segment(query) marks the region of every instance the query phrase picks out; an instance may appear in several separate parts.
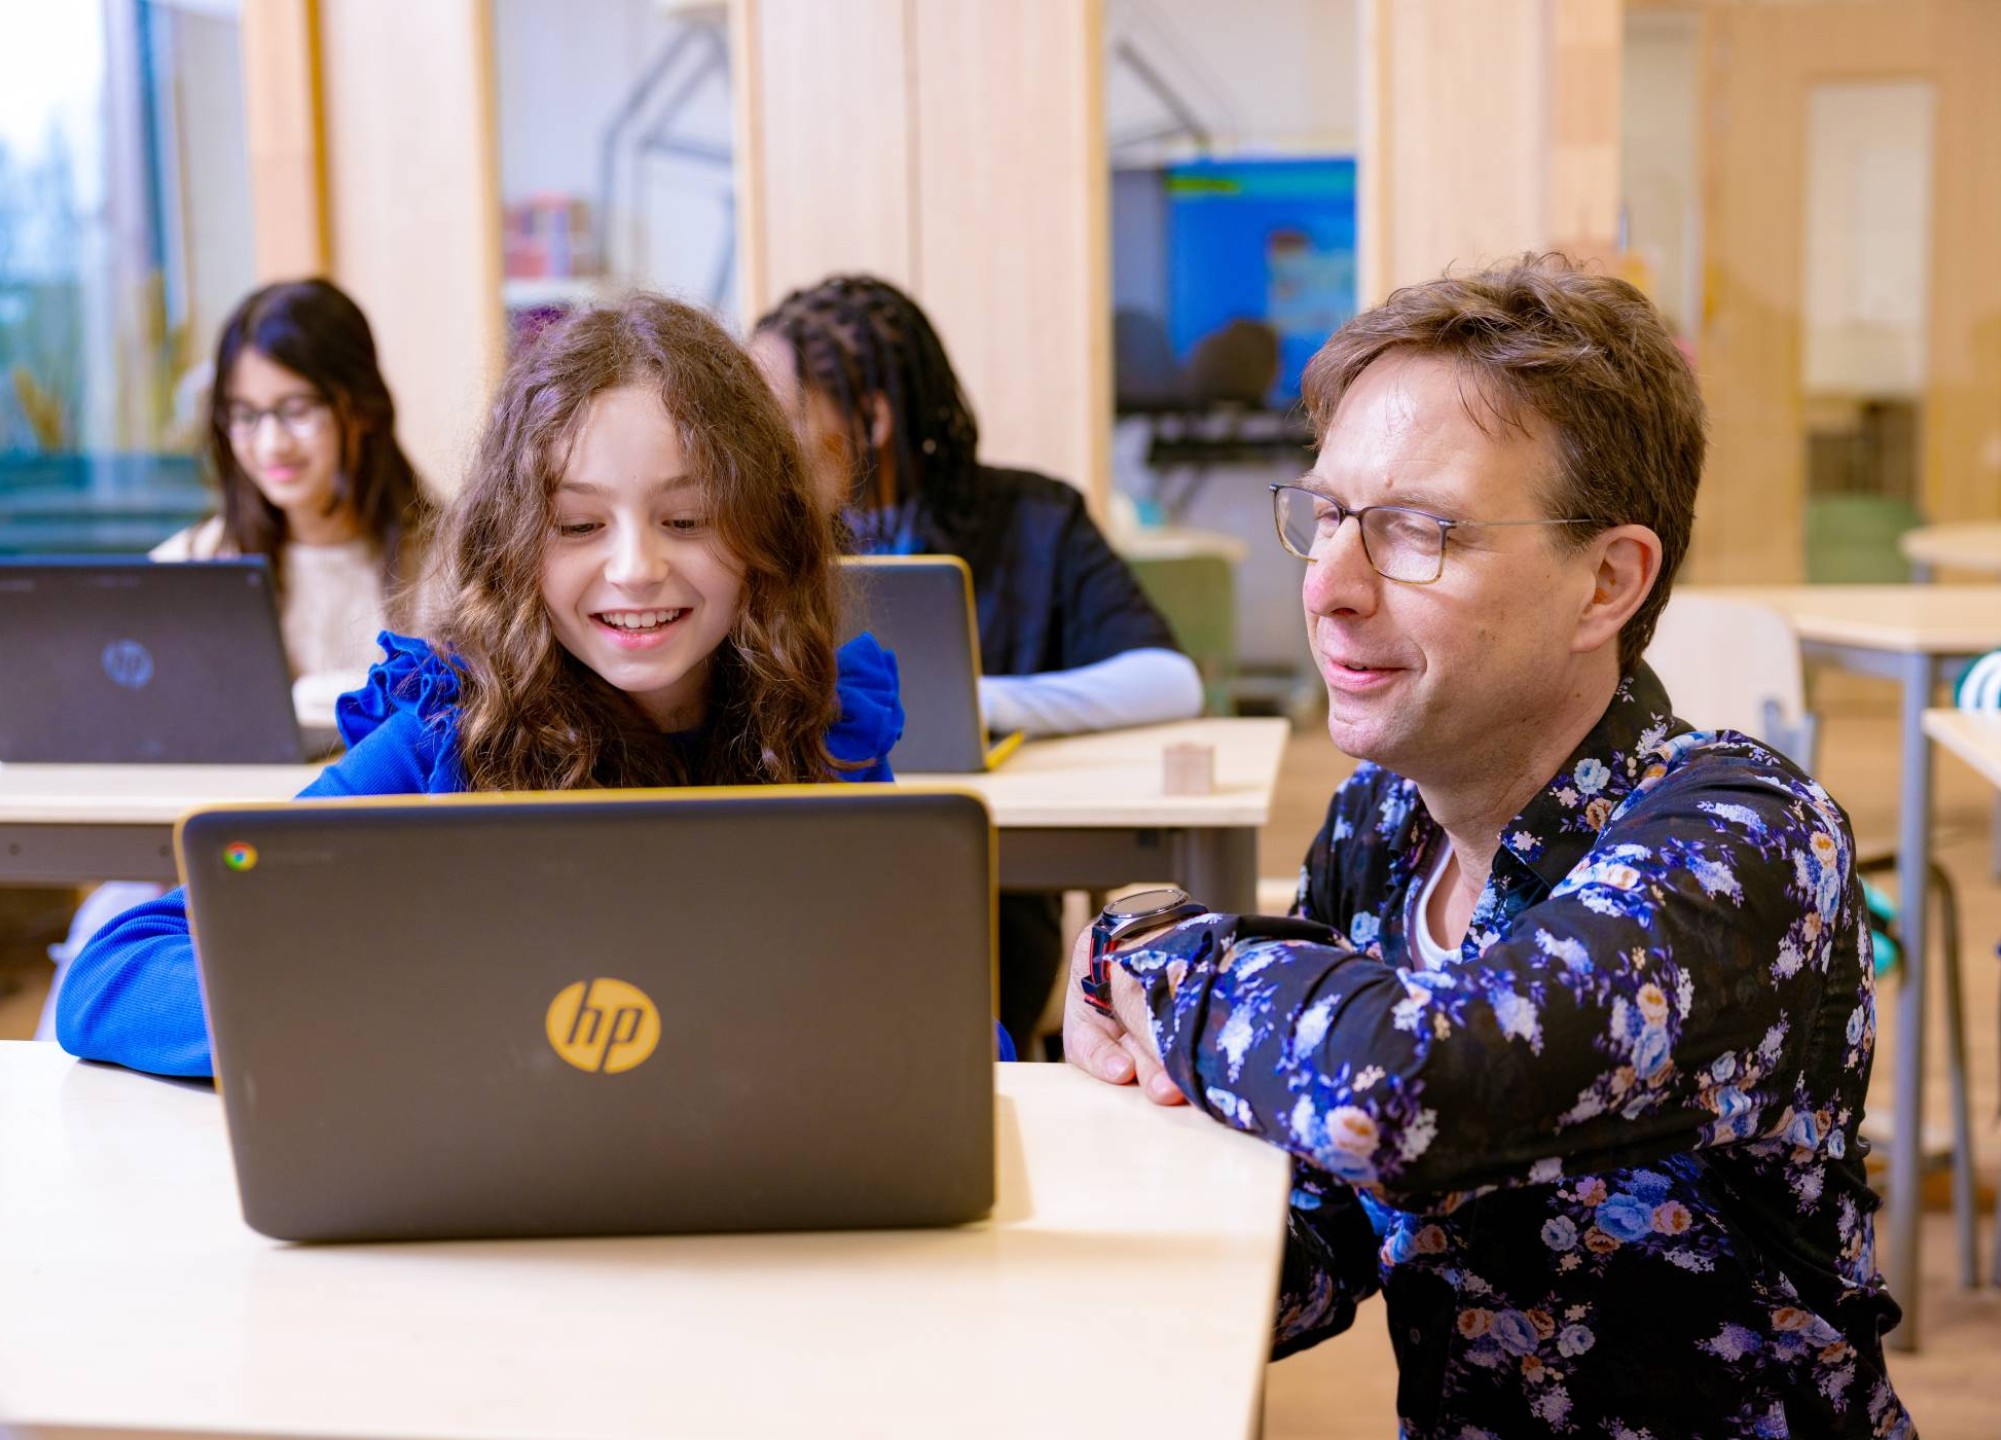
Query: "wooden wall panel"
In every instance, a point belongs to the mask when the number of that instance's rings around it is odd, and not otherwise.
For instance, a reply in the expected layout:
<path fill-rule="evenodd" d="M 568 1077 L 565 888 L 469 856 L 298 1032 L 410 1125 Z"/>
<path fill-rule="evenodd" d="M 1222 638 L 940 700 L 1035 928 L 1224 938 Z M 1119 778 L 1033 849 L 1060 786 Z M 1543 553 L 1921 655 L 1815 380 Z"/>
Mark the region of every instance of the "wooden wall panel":
<path fill-rule="evenodd" d="M 1924 453 L 1925 501 L 1930 518 L 1941 520 L 2001 518 L 2001 6 L 1990 0 L 1951 0 L 1939 6 L 1936 47 L 1938 101 L 1934 164 L 1934 224 Z"/>
<path fill-rule="evenodd" d="M 1618 233 L 1620 204 L 1621 76 L 1623 13 L 1619 0 L 1552 0 L 1549 13 L 1550 75 L 1548 147 L 1547 230 L 1550 244 L 1580 258 L 1610 259 Z"/>
<path fill-rule="evenodd" d="M 747 21 L 736 28 L 752 49 L 733 57 L 734 79 L 754 95 L 754 128 L 755 155 L 744 155 L 738 166 L 739 188 L 751 202 L 739 209 L 747 325 L 786 292 L 837 271 L 868 271 L 905 287 L 917 284 L 914 234 L 909 0 L 748 0 Z"/>
<path fill-rule="evenodd" d="M 1698 363 L 1712 419 L 1711 450 L 1690 564 L 1690 578 L 1712 582 L 1797 581 L 1804 570 L 1805 418 L 1801 385 L 1805 124 L 1810 87 L 1819 82 L 1930 79 L 1937 87 L 1928 386 L 1924 411 L 1924 503 L 1936 518 L 1984 518 L 2001 514 L 2001 272 L 1993 260 L 2001 233 L 2001 104 L 1993 80 L 2001 71 L 2001 10 L 1984 0 L 1912 0 L 1896 5 L 1702 6 L 1705 302 Z"/>
<path fill-rule="evenodd" d="M 1107 226 L 1108 164 L 1103 125 L 1103 44 L 1097 5 L 1083 0 L 1048 0 L 1029 6 L 963 5 L 947 0 L 916 0 L 915 137 L 919 288 L 977 408 L 986 459 L 1045 471 L 1081 486 L 1101 504 L 1109 492 L 1110 366 L 1110 289 Z"/>
<path fill-rule="evenodd" d="M 1043 0 L 1024 6 L 965 4 L 958 0 L 736 0 L 741 262 L 748 320 L 789 289 L 841 270 L 869 270 L 911 290 L 935 319 L 981 422 L 985 457 L 1040 468 L 1081 486 L 1097 505 L 1109 495 L 1110 299 L 1107 217 L 1109 175 L 1102 119 L 1104 72 L 1101 0 Z"/>
<path fill-rule="evenodd" d="M 1466 269 L 1547 241 L 1548 187 L 1546 88 L 1550 67 L 1544 24 L 1546 0 L 1495 0 L 1471 6 L 1448 0 L 1371 0 L 1369 25 L 1378 53 L 1365 59 L 1378 78 L 1361 164 L 1376 173 L 1373 191 L 1383 208 L 1368 233 L 1382 249 L 1365 270 L 1371 289 L 1361 297 L 1366 306 L 1399 286 L 1434 278 L 1449 266 Z"/>
<path fill-rule="evenodd" d="M 367 312 L 399 410 L 398 433 L 426 479 L 441 494 L 456 489 L 504 357 L 498 186 L 489 5 L 482 0 L 437 0 L 414 6 L 393 0 L 343 0 L 319 8 L 332 275 Z"/>

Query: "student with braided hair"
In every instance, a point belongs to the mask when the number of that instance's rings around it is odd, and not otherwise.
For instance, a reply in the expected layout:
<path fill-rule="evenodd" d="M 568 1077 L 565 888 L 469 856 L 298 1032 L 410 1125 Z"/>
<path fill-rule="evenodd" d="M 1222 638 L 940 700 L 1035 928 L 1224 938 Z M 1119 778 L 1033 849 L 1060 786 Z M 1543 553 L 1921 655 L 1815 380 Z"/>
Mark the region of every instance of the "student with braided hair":
<path fill-rule="evenodd" d="M 976 421 L 940 340 L 921 308 L 897 287 L 874 277 L 843 274 L 793 292 L 757 323 L 750 348 L 795 424 L 816 490 L 828 511 L 839 516 L 859 553 L 952 553 L 968 562 L 974 582 L 983 674 L 979 699 L 988 730 L 1043 735 L 1097 730 L 1186 718 L 1199 713 L 1204 699 L 1199 673 L 1088 514 L 1076 488 L 1041 474 L 980 464 Z M 1056 900 L 1048 895 L 1007 895 L 1001 909 L 1001 1020 L 1020 1047 L 1030 1038 L 1062 958 Z"/>

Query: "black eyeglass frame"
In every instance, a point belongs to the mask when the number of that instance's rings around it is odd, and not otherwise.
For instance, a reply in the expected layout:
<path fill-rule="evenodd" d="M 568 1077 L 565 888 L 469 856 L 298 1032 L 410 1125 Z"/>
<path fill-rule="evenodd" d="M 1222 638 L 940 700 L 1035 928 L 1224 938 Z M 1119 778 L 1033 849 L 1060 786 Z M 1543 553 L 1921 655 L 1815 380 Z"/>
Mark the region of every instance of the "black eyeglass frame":
<path fill-rule="evenodd" d="M 1357 523 L 1364 554 L 1376 573 L 1396 584 L 1431 585 L 1442 576 L 1447 543 L 1453 530 L 1464 529 L 1592 524 L 1599 523 L 1588 518 L 1481 521 L 1454 520 L 1409 506 L 1383 505 L 1348 507 L 1320 492 L 1295 483 L 1272 483 L 1274 527 L 1285 552 L 1314 564 L 1314 555 L 1300 552 L 1287 538 L 1282 518 L 1286 492 L 1291 491 L 1310 497 L 1315 505 L 1331 507 L 1338 517 L 1335 533 L 1352 517 Z M 1380 567 L 1369 548 L 1365 517 L 1378 511 L 1424 519 L 1439 528 L 1435 568 L 1428 578 L 1419 580 L 1389 574 Z"/>

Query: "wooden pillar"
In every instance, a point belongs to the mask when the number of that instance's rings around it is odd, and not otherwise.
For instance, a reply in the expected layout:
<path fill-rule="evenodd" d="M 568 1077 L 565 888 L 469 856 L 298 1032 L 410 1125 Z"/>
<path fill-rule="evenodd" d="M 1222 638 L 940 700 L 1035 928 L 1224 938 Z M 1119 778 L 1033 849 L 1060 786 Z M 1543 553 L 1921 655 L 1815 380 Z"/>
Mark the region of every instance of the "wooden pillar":
<path fill-rule="evenodd" d="M 983 457 L 1046 471 L 1078 485 L 1100 506 L 1109 493 L 1110 305 L 1101 0 L 1046 0 L 1020 7 L 966 5 L 957 0 L 736 0 L 734 67 L 738 93 L 740 262 L 747 322 L 788 290 L 838 271 L 867 270 L 911 290 L 934 318 L 981 422 Z"/>
<path fill-rule="evenodd" d="M 431 485 L 447 494 L 456 488 L 505 354 L 490 7 L 481 0 L 437 0 L 414 6 L 394 0 L 343 0 L 320 10 L 333 277 L 359 301 L 373 325 L 399 409 L 399 431 L 414 460 Z"/>
<path fill-rule="evenodd" d="M 1046 0 L 1022 6 L 965 5 L 953 0 L 918 0 L 916 33 L 917 265 L 923 296 L 978 407 L 985 458 L 1047 471 L 1083 488 L 1098 507 L 1108 498 L 1111 410 L 1111 312 L 1108 233 L 1109 165 L 1103 120 L 1104 60 L 1100 8 L 1093 0 Z"/>
<path fill-rule="evenodd" d="M 426 481 L 443 495 L 455 489 L 505 355 L 490 8 L 483 0 L 433 0 L 418 6 L 384 0 L 245 0 L 246 113 L 260 281 L 325 274 L 353 296 L 368 316 L 398 409 L 398 434 Z"/>
<path fill-rule="evenodd" d="M 1619 0 L 1490 0 L 1475 6 L 1452 0 L 1365 0 L 1363 52 L 1361 300 L 1377 303 L 1395 288 L 1532 250 L 1559 248 L 1590 259 L 1609 255 L 1616 237 L 1618 197 L 1619 86 L 1622 10 Z"/>

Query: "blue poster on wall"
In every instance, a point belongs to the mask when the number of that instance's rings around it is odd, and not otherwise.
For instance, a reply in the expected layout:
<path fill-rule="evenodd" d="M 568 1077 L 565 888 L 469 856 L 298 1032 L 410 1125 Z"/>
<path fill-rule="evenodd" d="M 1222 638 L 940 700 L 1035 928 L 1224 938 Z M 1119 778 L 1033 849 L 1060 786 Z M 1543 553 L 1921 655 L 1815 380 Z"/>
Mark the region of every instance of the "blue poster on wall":
<path fill-rule="evenodd" d="M 1206 160 L 1171 166 L 1165 173 L 1168 216 L 1168 331 L 1176 357 L 1185 364 L 1202 338 L 1235 321 L 1246 320 L 1272 327 L 1279 344 L 1279 373 L 1271 400 L 1282 406 L 1297 400 L 1303 367 L 1332 331 L 1354 315 L 1356 308 L 1356 162 L 1351 158 Z"/>

